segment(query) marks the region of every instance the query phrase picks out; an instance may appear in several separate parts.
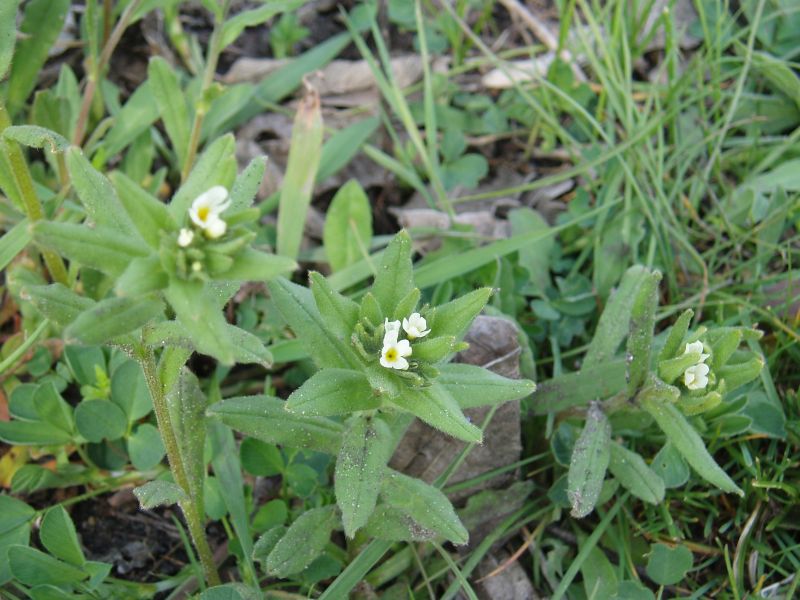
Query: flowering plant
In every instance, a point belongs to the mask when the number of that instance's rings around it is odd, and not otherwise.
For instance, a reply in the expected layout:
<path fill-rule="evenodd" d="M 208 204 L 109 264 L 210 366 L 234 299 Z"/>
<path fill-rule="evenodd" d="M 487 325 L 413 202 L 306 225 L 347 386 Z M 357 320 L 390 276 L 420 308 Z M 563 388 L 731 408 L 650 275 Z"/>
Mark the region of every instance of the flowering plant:
<path fill-rule="evenodd" d="M 279 277 L 268 284 L 274 304 L 319 369 L 284 401 L 264 395 L 227 399 L 210 407 L 209 413 L 235 429 L 268 442 L 316 450 L 336 456 L 335 485 L 337 509 L 333 514 L 330 507 L 318 508 L 318 517 L 296 522 L 287 532 L 266 532 L 257 551 L 263 554 L 269 571 L 283 576 L 303 569 L 307 564 L 286 558 L 307 527 L 335 529 L 340 514 L 346 536 L 352 537 L 359 531 L 385 540 L 422 540 L 440 538 L 466 544 L 467 534 L 446 496 L 435 487 L 392 470 L 387 464 L 405 429 L 415 417 L 464 442 L 481 443 L 483 432 L 464 415 L 463 409 L 483 405 L 495 405 L 531 394 L 536 387 L 532 381 L 507 379 L 476 366 L 448 362 L 466 344 L 460 340 L 491 295 L 491 290 L 485 287 L 440 306 L 420 305 L 421 292 L 413 283 L 410 237 L 402 231 L 389 243 L 371 289 L 363 295 L 360 304 L 337 292 L 320 273 L 310 273 L 310 290 Z"/>

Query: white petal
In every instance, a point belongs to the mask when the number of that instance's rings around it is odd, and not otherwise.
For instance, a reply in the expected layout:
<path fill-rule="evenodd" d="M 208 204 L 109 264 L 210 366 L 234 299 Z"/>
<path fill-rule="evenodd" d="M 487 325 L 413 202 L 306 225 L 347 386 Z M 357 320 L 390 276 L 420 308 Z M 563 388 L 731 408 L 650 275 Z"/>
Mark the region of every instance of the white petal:
<path fill-rule="evenodd" d="M 409 340 L 400 340 L 396 345 L 398 353 L 401 357 L 410 356 L 412 353 L 412 349 Z"/>
<path fill-rule="evenodd" d="M 406 359 L 402 357 L 398 357 L 397 361 L 396 362 L 393 366 L 393 368 L 400 370 L 406 370 L 409 368 L 409 364 L 406 360 Z"/>
<path fill-rule="evenodd" d="M 183 228 L 179 231 L 178 241 L 178 245 L 181 247 L 185 247 L 189 246 L 192 242 L 194 237 L 194 232 L 189 229 Z"/>
<path fill-rule="evenodd" d="M 218 238 L 225 234 L 227 227 L 226 222 L 222 219 L 216 216 L 210 218 L 204 229 L 208 237 L 212 239 Z"/>

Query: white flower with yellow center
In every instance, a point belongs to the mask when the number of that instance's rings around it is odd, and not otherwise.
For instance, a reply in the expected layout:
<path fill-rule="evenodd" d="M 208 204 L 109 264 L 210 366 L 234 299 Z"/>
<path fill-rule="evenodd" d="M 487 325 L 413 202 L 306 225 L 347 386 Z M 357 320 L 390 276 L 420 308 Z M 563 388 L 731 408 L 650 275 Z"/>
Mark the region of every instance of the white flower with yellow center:
<path fill-rule="evenodd" d="M 684 376 L 684 385 L 690 390 L 698 390 L 705 389 L 708 384 L 708 375 L 710 370 L 708 366 L 702 363 L 699 363 L 686 369 Z"/>
<path fill-rule="evenodd" d="M 398 340 L 398 331 L 390 330 L 384 336 L 382 352 L 381 353 L 380 363 L 383 367 L 401 370 L 408 370 L 409 364 L 406 358 L 412 354 L 412 349 L 408 340 Z"/>
<path fill-rule="evenodd" d="M 215 186 L 210 189 L 199 196 L 194 200 L 189 210 L 189 215 L 194 224 L 198 226 L 208 237 L 213 239 L 223 236 L 227 227 L 226 222 L 219 216 L 229 207 L 231 202 L 228 196 L 228 192 L 223 186 Z"/>
<path fill-rule="evenodd" d="M 684 353 L 684 355 L 692 352 L 696 352 L 700 354 L 700 358 L 698 364 L 704 363 L 706 359 L 711 355 L 703 352 L 704 347 L 702 342 L 700 340 L 687 344 Z"/>
<path fill-rule="evenodd" d="M 402 326 L 409 338 L 412 339 L 423 337 L 430 333 L 430 329 L 426 329 L 427 324 L 425 319 L 418 313 L 413 313 L 406 319 L 405 317 L 403 320 Z"/>
<path fill-rule="evenodd" d="M 182 228 L 179 233 L 178 239 L 177 241 L 179 246 L 184 248 L 189 246 L 192 242 L 194 237 L 194 232 L 191 230 L 186 228 Z"/>
<path fill-rule="evenodd" d="M 385 331 L 385 335 L 391 332 L 395 334 L 396 338 L 399 334 L 401 324 L 399 320 L 389 321 L 388 318 L 385 318 L 384 327 Z"/>

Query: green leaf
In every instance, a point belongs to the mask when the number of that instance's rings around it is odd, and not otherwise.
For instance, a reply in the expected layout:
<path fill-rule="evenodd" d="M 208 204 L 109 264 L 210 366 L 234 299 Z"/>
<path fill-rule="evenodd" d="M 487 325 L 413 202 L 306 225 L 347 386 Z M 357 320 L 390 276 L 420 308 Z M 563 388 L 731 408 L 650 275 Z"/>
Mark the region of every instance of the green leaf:
<path fill-rule="evenodd" d="M 141 366 L 135 360 L 127 360 L 114 369 L 111 379 L 111 400 L 121 408 L 127 416 L 128 421 L 132 423 L 148 415 L 153 409 L 152 401 Z"/>
<path fill-rule="evenodd" d="M 259 476 L 267 477 L 281 474 L 284 470 L 285 466 L 281 452 L 275 445 L 266 443 L 258 439 L 252 438 L 246 438 L 240 445 L 241 462 L 243 467 L 248 473 Z"/>
<path fill-rule="evenodd" d="M 158 56 L 150 58 L 148 69 L 148 78 L 152 95 L 159 109 L 159 112 L 165 128 L 177 157 L 179 165 L 183 165 L 189 145 L 190 129 L 189 109 L 185 95 L 179 84 L 178 76 L 166 60 Z"/>
<path fill-rule="evenodd" d="M 378 409 L 382 399 L 375 393 L 366 376 L 362 372 L 332 368 L 318 371 L 289 396 L 284 409 L 296 414 L 314 416 L 328 416 L 349 414 L 358 411 Z"/>
<path fill-rule="evenodd" d="M 598 364 L 575 373 L 570 373 L 539 383 L 532 403 L 533 413 L 539 415 L 563 411 L 575 406 L 582 406 L 597 398 L 605 399 L 625 389 L 627 365 L 623 358 L 609 363 Z"/>
<path fill-rule="evenodd" d="M 628 391 L 631 398 L 636 392 L 644 384 L 650 370 L 650 358 L 652 349 L 655 323 L 655 311 L 658 304 L 658 286 L 661 279 L 661 273 L 653 270 L 643 281 L 632 306 L 630 322 L 630 332 L 627 345 L 627 354 L 630 358 L 628 368 Z"/>
<path fill-rule="evenodd" d="M 755 379 L 761 372 L 765 364 L 765 359 L 761 356 L 755 355 L 747 361 L 738 363 L 729 363 L 717 370 L 716 374 L 719 380 L 725 382 L 725 389 L 728 393 Z"/>
<path fill-rule="evenodd" d="M 267 559 L 269 555 L 274 549 L 277 544 L 286 533 L 287 527 L 280 525 L 276 525 L 270 528 L 258 538 L 254 546 L 253 553 L 253 559 L 261 563 L 261 567 L 265 572 L 267 569 Z"/>
<path fill-rule="evenodd" d="M 306 0 L 288 0 L 282 1 L 278 0 L 254 9 L 246 10 L 240 12 L 225 21 L 222 29 L 220 49 L 224 49 L 235 41 L 247 27 L 253 27 L 264 23 L 274 16 L 287 11 L 292 11 L 298 8 L 304 4 Z"/>
<path fill-rule="evenodd" d="M 126 234 L 125 238 L 130 238 L 138 241 L 140 238 L 137 230 L 116 193 L 116 191 L 109 180 L 92 166 L 78 147 L 72 147 L 66 153 L 65 157 L 67 166 L 73 186 L 90 219 L 99 226 L 109 228 Z"/>
<path fill-rule="evenodd" d="M 382 419 L 355 415 L 343 437 L 343 442 L 336 462 L 334 483 L 337 503 L 341 511 L 345 534 L 352 539 L 357 531 L 366 524 L 375 507 L 380 489 L 384 471 L 393 451 L 393 437 L 386 423 Z"/>
<path fill-rule="evenodd" d="M 11 126 L 2 131 L 3 137 L 29 147 L 48 150 L 51 152 L 63 152 L 70 146 L 69 141 L 59 134 L 44 127 L 33 125 L 25 125 L 21 126 Z"/>
<path fill-rule="evenodd" d="M 640 288 L 649 275 L 649 271 L 645 267 L 638 265 L 634 265 L 625 272 L 616 291 L 611 295 L 605 308 L 598 322 L 597 328 L 583 361 L 581 370 L 587 370 L 601 364 L 609 362 L 614 358 L 621 343 L 629 335 L 631 314 L 634 302 L 638 295 Z"/>
<path fill-rule="evenodd" d="M 66 510 L 59 504 L 47 510 L 43 518 L 40 528 L 40 540 L 46 549 L 55 557 L 77 566 L 82 566 L 86 561 L 78 539 L 74 524 Z"/>
<path fill-rule="evenodd" d="M 196 347 L 199 351 L 210 354 L 225 364 L 234 364 L 234 350 L 232 341 L 227 334 L 227 322 L 211 295 L 201 282 L 172 279 L 165 292 L 165 296 L 175 312 L 178 319 L 185 328 Z"/>
<path fill-rule="evenodd" d="M 678 450 L 668 441 L 656 455 L 651 464 L 651 469 L 663 479 L 666 488 L 673 488 L 680 487 L 686 484 L 690 475 L 689 467 Z"/>
<path fill-rule="evenodd" d="M 0 495 L 0 537 L 12 531 L 29 524 L 37 514 L 35 510 L 24 502 L 6 494 Z"/>
<path fill-rule="evenodd" d="M 14 53 L 14 48 L 16 36 L 16 18 L 19 0 L 9 0 L 0 4 L 0 80 L 3 80 L 11 64 L 12 57 Z"/>
<path fill-rule="evenodd" d="M 467 346 L 463 343 L 458 341 L 455 336 L 440 336 L 436 337 L 426 337 L 421 340 L 414 343 L 413 350 L 413 356 L 414 360 L 422 361 L 432 363 L 437 363 L 446 359 L 456 352 Z"/>
<path fill-rule="evenodd" d="M 105 137 L 103 147 L 109 157 L 114 156 L 146 132 L 159 117 L 159 110 L 152 93 L 149 81 L 145 80 L 136 88 L 120 111 L 113 117 L 113 125 Z"/>
<path fill-rule="evenodd" d="M 38 386 L 33 396 L 33 404 L 40 419 L 70 434 L 74 432 L 73 411 L 71 406 L 62 398 L 55 385 L 52 381 L 46 381 Z"/>
<path fill-rule="evenodd" d="M 416 416 L 431 426 L 463 441 L 480 443 L 482 439 L 482 431 L 470 422 L 462 412 L 457 402 L 448 390 L 437 382 L 429 386 L 411 389 L 405 387 L 399 396 L 389 398 L 391 403 Z"/>
<path fill-rule="evenodd" d="M 380 495 L 382 500 L 391 507 L 403 512 L 422 528 L 430 530 L 452 542 L 459 545 L 467 543 L 469 535 L 446 496 L 438 489 L 422 481 L 391 470 L 384 476 Z"/>
<path fill-rule="evenodd" d="M 313 88 L 309 88 L 298 109 L 293 125 L 289 156 L 284 179 L 280 194 L 277 228 L 277 253 L 293 259 L 298 255 L 321 153 L 323 130 L 319 95 Z"/>
<path fill-rule="evenodd" d="M 593 546 L 581 565 L 580 570 L 583 577 L 583 586 L 587 597 L 598 600 L 611 598 L 618 588 L 618 578 L 615 568 L 599 547 Z M 582 548 L 585 541 L 585 537 L 578 541 Z"/>
<path fill-rule="evenodd" d="M 65 330 L 64 335 L 67 339 L 73 339 L 88 344 L 101 344 L 125 334 L 135 331 L 154 319 L 164 315 L 164 303 L 158 298 L 143 298 L 117 297 L 104 300 L 80 314 L 70 326 Z"/>
<path fill-rule="evenodd" d="M 137 183 L 121 172 L 115 171 L 109 176 L 119 196 L 120 201 L 141 236 L 152 248 L 156 249 L 160 247 L 162 231 L 175 231 L 177 227 L 166 206 L 156 198 L 141 188 Z"/>
<path fill-rule="evenodd" d="M 572 507 L 571 515 L 582 519 L 593 511 L 600 495 L 610 458 L 611 425 L 597 403 L 591 403 L 587 412 L 585 425 L 574 447 L 569 468 L 567 494 Z"/>
<path fill-rule="evenodd" d="M 333 134 L 323 145 L 316 181 L 321 183 L 348 164 L 356 154 L 360 151 L 362 146 L 378 127 L 380 121 L 378 117 L 370 117 L 356 122 Z"/>
<path fill-rule="evenodd" d="M 28 244 L 32 239 L 27 220 L 23 219 L 4 233 L 0 239 L 0 270 L 5 270 L 10 263 Z M 2 20 L 0 20 L 0 26 L 2 26 Z M 3 7 L 0 7 L 1 12 Z"/>
<path fill-rule="evenodd" d="M 692 568 L 693 560 L 692 552 L 684 546 L 671 547 L 661 543 L 653 545 L 648 560 L 646 571 L 649 578 L 658 585 L 674 585 L 680 583 L 685 577 L 687 572 Z"/>
<path fill-rule="evenodd" d="M 509 401 L 523 398 L 533 393 L 536 389 L 536 383 L 526 379 L 514 380 L 496 374 L 484 368 L 468 364 L 450 363 L 438 367 L 440 374 L 436 381 L 446 388 L 458 402 L 459 406 L 463 409 L 481 406 L 493 406 Z"/>
<path fill-rule="evenodd" d="M 155 480 L 133 489 L 133 491 L 143 510 L 150 510 L 158 506 L 175 504 L 189 499 L 186 493 L 175 482 L 160 480 Z"/>
<path fill-rule="evenodd" d="M 64 357 L 76 382 L 82 386 L 94 386 L 98 384 L 98 380 L 97 376 L 98 370 L 104 374 L 106 371 L 106 360 L 102 348 L 95 346 L 90 347 L 72 346 L 67 346 L 64 351 Z"/>
<path fill-rule="evenodd" d="M 127 420 L 123 411 L 115 404 L 107 400 L 98 400 L 84 400 L 75 408 L 75 419 L 78 432 L 88 441 L 97 443 L 106 438 L 110 441 L 118 439 L 125 433 L 127 426 Z"/>
<path fill-rule="evenodd" d="M 188 216 L 188 211 L 193 201 L 200 195 L 216 185 L 220 185 L 228 189 L 232 186 L 236 174 L 235 143 L 233 134 L 227 134 L 217 139 L 207 147 L 200 156 L 188 177 L 175 194 L 168 208 L 170 215 L 179 224 L 186 223 Z"/>
<path fill-rule="evenodd" d="M 608 467 L 613 476 L 628 490 L 635 496 L 651 504 L 658 504 L 664 500 L 665 486 L 664 480 L 649 467 L 640 455 L 627 449 L 613 440 L 610 447 L 610 461 Z"/>
<path fill-rule="evenodd" d="M 144 471 L 151 469 L 161 462 L 166 452 L 158 429 L 152 425 L 145 423 L 138 426 L 134 432 L 127 438 L 127 447 L 131 462 L 136 469 Z"/>
<path fill-rule="evenodd" d="M 131 260 L 127 268 L 116 281 L 115 290 L 120 296 L 135 297 L 165 289 L 169 283 L 168 274 L 162 269 L 160 257 L 154 254 L 150 256 Z"/>
<path fill-rule="evenodd" d="M 446 190 L 451 190 L 459 186 L 468 189 L 474 189 L 478 184 L 488 173 L 488 163 L 485 157 L 479 154 L 471 153 L 462 156 L 452 163 L 446 164 L 442 167 L 442 182 Z"/>
<path fill-rule="evenodd" d="M 800 109 L 800 79 L 794 71 L 787 65 L 785 61 L 774 56 L 766 52 L 758 51 L 753 51 L 750 55 L 752 60 L 753 68 L 757 73 L 765 77 L 772 87 L 776 89 L 794 101 Z"/>
<path fill-rule="evenodd" d="M 654 594 L 641 583 L 637 581 L 622 581 L 619 584 L 616 594 L 611 597 L 611 600 L 655 600 Z"/>
<path fill-rule="evenodd" d="M 60 33 L 70 6 L 70 0 L 32 0 L 25 5 L 24 17 L 19 29 L 21 37 L 11 62 L 8 85 L 7 102 L 9 112 L 13 115 L 19 111 L 31 92 L 35 88 L 38 76 L 48 57 L 48 52 Z M 16 20 L 13 15 L 10 19 L 12 26 Z"/>
<path fill-rule="evenodd" d="M 251 248 L 245 248 L 234 257 L 232 266 L 219 275 L 214 279 L 237 281 L 256 281 L 260 282 L 267 281 L 281 274 L 293 271 L 297 268 L 297 264 L 294 260 L 284 257 L 255 250 Z"/>
<path fill-rule="evenodd" d="M 59 560 L 33 548 L 17 545 L 9 548 L 8 552 L 9 566 L 14 577 L 20 582 L 26 585 L 35 585 L 45 581 L 55 585 L 68 585 L 77 583 L 85 579 L 89 576 L 85 571 L 67 563 Z"/>
<path fill-rule="evenodd" d="M 62 284 L 56 283 L 55 284 L 26 286 L 22 287 L 21 294 L 28 298 L 33 305 L 47 318 L 62 327 L 69 325 L 83 312 L 93 306 L 95 301 L 77 294 Z"/>
<path fill-rule="evenodd" d="M 97 226 L 94 230 L 84 225 L 40 221 L 32 226 L 33 238 L 43 246 L 54 250 L 71 260 L 114 276 L 121 275 L 133 259 L 147 255 L 148 251 L 143 244 L 138 243 L 110 228 Z"/>
<path fill-rule="evenodd" d="M 230 193 L 231 206 L 229 210 L 234 211 L 243 210 L 250 207 L 253 203 L 262 182 L 266 168 L 267 156 L 258 156 L 253 158 L 242 173 L 237 176 Z"/>
<path fill-rule="evenodd" d="M 359 317 L 359 304 L 341 294 L 332 288 L 325 277 L 319 273 L 312 271 L 309 275 L 309 285 L 320 314 L 330 330 L 345 342 L 352 334 Z"/>
<path fill-rule="evenodd" d="M 398 302 L 414 289 L 414 285 L 411 256 L 412 250 L 411 237 L 403 230 L 394 237 L 385 250 L 382 261 L 371 290 L 381 309 L 383 314 L 392 320 L 406 315 L 395 315 L 394 312 Z M 438 330 L 435 335 L 443 335 Z"/>
<path fill-rule="evenodd" d="M 538 292 L 543 293 L 550 284 L 550 254 L 555 242 L 554 238 L 549 236 L 518 250 L 519 264 L 529 272 L 529 281 Z M 528 233 L 547 232 L 550 227 L 539 213 L 526 207 L 509 211 L 508 219 L 511 225 L 512 235 L 516 235 Z"/>
<path fill-rule="evenodd" d="M 311 291 L 281 278 L 270 281 L 268 285 L 273 302 L 286 323 L 290 326 L 305 349 L 320 367 L 329 368 L 345 368 L 356 369 L 360 366 L 360 362 L 350 345 L 331 331 L 316 306 Z"/>
<path fill-rule="evenodd" d="M 39 446 L 62 445 L 72 442 L 72 436 L 69 432 L 42 421 L 0 421 L 0 440 L 12 445 L 34 445 Z"/>
<path fill-rule="evenodd" d="M 297 416 L 285 411 L 285 402 L 281 399 L 268 396 L 250 396 L 223 400 L 209 407 L 208 414 L 219 419 L 233 429 L 271 444 L 284 445 L 297 448 L 307 448 L 330 454 L 337 454 L 341 444 L 342 426 L 334 421 L 326 418 Z"/>
<path fill-rule="evenodd" d="M 350 180 L 340 188 L 333 198 L 326 214 L 323 235 L 323 241 L 325 252 L 332 270 L 337 271 L 356 262 L 368 254 L 372 239 L 372 215 L 369 200 L 357 180 Z"/>
<path fill-rule="evenodd" d="M 316 558 L 321 554 L 329 541 L 332 532 L 338 524 L 338 520 L 335 506 L 331 505 L 307 510 L 294 522 L 269 554 L 266 562 L 268 571 L 271 575 L 282 578 L 298 573 L 304 569 Z"/>
<path fill-rule="evenodd" d="M 427 324 L 433 336 L 443 336 L 450 335 L 460 339 L 468 329 L 474 319 L 483 309 L 492 294 L 492 288 L 481 288 L 435 308 L 430 314 L 427 320 Z"/>
<path fill-rule="evenodd" d="M 689 325 L 695 313 L 691 309 L 687 309 L 679 316 L 675 323 L 670 329 L 667 339 L 658 357 L 659 362 L 673 358 L 677 355 L 688 330 Z"/>
<path fill-rule="evenodd" d="M 654 419 L 673 446 L 699 475 L 723 491 L 736 493 L 743 497 L 743 492 L 717 464 L 708 452 L 700 436 L 676 407 L 673 403 L 681 393 L 674 387 L 651 381 L 650 385 L 639 394 L 638 398 L 641 405 Z"/>
<path fill-rule="evenodd" d="M 188 483 L 187 491 L 198 508 L 198 512 L 203 513 L 203 493 L 206 474 L 206 463 L 204 459 L 204 447 L 206 434 L 205 417 L 207 402 L 196 376 L 186 368 L 182 368 L 176 383 L 166 395 L 166 401 L 186 476 Z"/>

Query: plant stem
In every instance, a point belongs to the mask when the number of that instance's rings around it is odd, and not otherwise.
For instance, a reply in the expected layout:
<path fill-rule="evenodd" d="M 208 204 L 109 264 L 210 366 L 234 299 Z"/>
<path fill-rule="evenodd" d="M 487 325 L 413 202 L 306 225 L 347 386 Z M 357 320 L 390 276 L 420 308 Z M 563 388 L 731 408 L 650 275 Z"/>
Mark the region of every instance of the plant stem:
<path fill-rule="evenodd" d="M 30 223 L 32 224 L 44 217 L 43 209 L 36 193 L 33 181 L 24 156 L 18 144 L 11 140 L 4 139 L 1 143 L 11 167 L 12 176 L 23 203 L 24 209 Z M 42 255 L 53 280 L 68 286 L 68 276 L 66 268 L 60 256 L 51 250 L 41 249 Z M 0 100 L 0 133 L 11 125 L 10 117 L 4 103 Z"/>
<path fill-rule="evenodd" d="M 201 89 L 196 107 L 188 146 L 181 172 L 181 181 L 185 181 L 193 165 L 199 145 L 203 121 L 208 109 L 204 96 L 212 84 L 221 51 L 221 39 L 223 26 L 229 5 L 229 0 L 225 0 L 221 13 L 221 17 L 215 20 L 214 28 L 209 42 Z"/>
<path fill-rule="evenodd" d="M 188 500 L 180 503 L 195 547 L 198 553 L 205 575 L 206 581 L 210 586 L 219 585 L 221 581 L 215 565 L 210 547 L 206 538 L 204 525 L 196 503 L 192 497 L 185 468 L 175 432 L 173 428 L 162 383 L 158 375 L 154 354 L 151 348 L 143 346 L 137 349 L 137 358 L 143 369 L 146 381 L 151 395 L 159 429 L 165 446 L 170 467 L 175 481 L 186 493 Z"/>
<path fill-rule="evenodd" d="M 78 146 L 82 144 L 88 122 L 88 118 L 98 81 L 116 46 L 119 42 L 131 18 L 141 1 L 142 0 L 132 0 L 125 9 L 106 42 L 96 64 L 93 65 L 88 77 L 72 141 L 74 145 Z"/>

